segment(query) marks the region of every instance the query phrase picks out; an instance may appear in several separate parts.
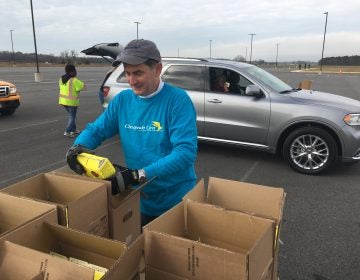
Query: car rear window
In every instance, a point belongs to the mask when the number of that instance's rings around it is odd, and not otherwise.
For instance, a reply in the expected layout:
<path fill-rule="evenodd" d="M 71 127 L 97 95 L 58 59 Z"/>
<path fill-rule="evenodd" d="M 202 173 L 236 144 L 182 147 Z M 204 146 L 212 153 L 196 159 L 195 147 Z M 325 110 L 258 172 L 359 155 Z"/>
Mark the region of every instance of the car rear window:
<path fill-rule="evenodd" d="M 199 91 L 204 91 L 204 66 L 184 65 L 170 65 L 165 71 L 162 76 L 162 80 L 175 86 L 182 88 L 186 90 Z"/>

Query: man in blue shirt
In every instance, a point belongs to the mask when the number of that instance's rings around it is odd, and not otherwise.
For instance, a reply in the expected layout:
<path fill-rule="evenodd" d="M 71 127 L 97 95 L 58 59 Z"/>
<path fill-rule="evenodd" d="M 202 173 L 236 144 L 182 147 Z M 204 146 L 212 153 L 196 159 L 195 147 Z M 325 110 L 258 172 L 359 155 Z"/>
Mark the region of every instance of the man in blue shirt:
<path fill-rule="evenodd" d="M 120 167 L 125 185 L 137 186 L 147 180 L 154 178 L 143 190 L 144 194 L 141 198 L 141 222 L 143 226 L 181 201 L 182 197 L 196 185 L 196 176 L 194 167 L 197 151 L 197 138 L 196 115 L 192 101 L 184 90 L 163 82 L 160 77 L 162 66 L 160 52 L 152 41 L 140 39 L 129 42 L 117 59 L 118 63 L 123 63 L 126 78 L 131 88 L 123 91 L 112 100 L 106 110 L 92 123 L 88 124 L 86 128 L 78 137 L 68 152 L 67 159 L 70 167 L 78 173 L 83 173 L 82 169 L 76 161 L 76 155 L 85 149 L 95 149 L 105 140 L 118 134 L 122 145 L 127 168 Z"/>

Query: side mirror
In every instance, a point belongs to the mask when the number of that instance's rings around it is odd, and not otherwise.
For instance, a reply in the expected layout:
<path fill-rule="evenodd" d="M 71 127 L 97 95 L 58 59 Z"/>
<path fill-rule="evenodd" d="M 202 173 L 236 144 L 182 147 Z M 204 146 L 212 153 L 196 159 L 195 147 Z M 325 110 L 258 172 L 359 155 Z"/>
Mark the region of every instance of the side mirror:
<path fill-rule="evenodd" d="M 248 85 L 246 88 L 245 95 L 250 96 L 259 97 L 263 96 L 263 94 L 261 90 L 258 86 L 254 85 Z"/>

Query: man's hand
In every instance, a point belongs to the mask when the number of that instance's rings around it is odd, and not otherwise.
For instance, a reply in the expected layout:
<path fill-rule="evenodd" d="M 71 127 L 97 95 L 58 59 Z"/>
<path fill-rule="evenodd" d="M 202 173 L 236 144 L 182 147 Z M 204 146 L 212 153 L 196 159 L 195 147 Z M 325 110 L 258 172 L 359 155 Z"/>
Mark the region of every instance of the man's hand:
<path fill-rule="evenodd" d="M 74 145 L 67 151 L 66 158 L 68 164 L 71 169 L 78 174 L 82 174 L 86 172 L 85 171 L 81 164 L 77 161 L 77 156 L 82 153 L 84 152 L 94 154 L 94 152 L 80 145 Z"/>
<path fill-rule="evenodd" d="M 116 194 L 124 191 L 131 188 L 131 186 L 137 185 L 141 183 L 144 183 L 139 181 L 139 174 L 138 170 L 134 170 L 114 164 L 115 169 L 116 167 L 116 172 L 114 176 L 108 179 L 112 182 L 112 194 Z"/>

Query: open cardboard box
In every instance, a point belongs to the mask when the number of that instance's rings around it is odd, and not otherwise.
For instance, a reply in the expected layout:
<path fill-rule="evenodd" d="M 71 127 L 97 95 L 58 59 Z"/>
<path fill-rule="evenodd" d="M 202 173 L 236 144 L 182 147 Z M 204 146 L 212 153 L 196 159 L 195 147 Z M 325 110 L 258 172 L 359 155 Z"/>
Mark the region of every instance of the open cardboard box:
<path fill-rule="evenodd" d="M 37 223 L 45 221 L 57 223 L 57 211 L 56 206 L 44 203 L 17 197 L 7 194 L 0 192 L 0 239 L 8 234 L 12 231 L 26 224 L 33 222 Z"/>
<path fill-rule="evenodd" d="M 58 214 L 58 222 L 62 225 L 97 235 L 101 236 L 108 237 L 108 215 L 107 192 L 103 182 L 84 182 L 84 181 L 48 173 L 44 173 L 35 176 L 9 186 L 0 191 L 16 196 L 49 203 L 57 206 Z"/>
<path fill-rule="evenodd" d="M 139 274 L 139 264 L 142 253 L 143 243 L 143 239 L 141 235 L 130 247 L 122 242 L 97 236 L 56 224 L 42 223 L 41 225 L 30 224 L 9 233 L 3 241 L 8 241 L 18 245 L 24 246 L 24 250 L 31 249 L 39 253 L 45 254 L 46 259 L 53 259 L 53 254 L 62 256 L 65 261 L 71 263 L 67 258 L 74 258 L 90 264 L 102 267 L 108 269 L 108 272 L 100 279 L 105 280 L 116 280 L 121 279 L 125 280 L 132 279 Z M 47 264 L 44 269 L 50 269 L 59 273 L 64 270 L 64 266 L 52 262 Z M 60 279 L 94 279 L 96 278 L 86 278 L 89 273 L 87 269 L 80 272 L 85 274 L 78 278 L 57 278 Z M 92 277 L 95 275 L 95 270 L 91 269 Z M 37 264 L 28 264 L 30 267 Z M 14 264 L 8 262 L 9 266 Z M 20 279 L 30 279 L 28 278 L 17 278 Z M 43 260 L 45 255 L 42 255 Z M 39 264 L 36 269 L 39 269 Z M 47 271 L 42 272 L 47 273 Z"/>
<path fill-rule="evenodd" d="M 235 211 L 230 211 L 220 207 L 190 200 L 180 203 L 144 227 L 145 245 L 145 261 L 147 270 L 157 270 L 163 273 L 168 273 L 178 277 L 188 279 L 210 279 L 215 280 L 219 279 L 256 280 L 264 279 L 264 275 L 267 275 L 273 260 L 274 221 Z"/>
<path fill-rule="evenodd" d="M 220 206 L 226 209 L 245 213 L 273 220 L 275 228 L 274 249 L 273 279 L 277 279 L 276 273 L 277 275 L 278 256 L 280 232 L 282 217 L 286 194 L 283 188 L 278 188 L 242 182 L 210 177 L 207 188 L 203 178 L 197 184 L 183 199 L 185 200 L 189 199 L 191 200 Z"/>
<path fill-rule="evenodd" d="M 205 185 L 204 179 L 201 179 L 193 189 L 184 196 L 184 200 L 189 199 L 191 200 L 220 206 L 229 210 L 247 213 L 253 215 L 269 219 L 274 220 L 277 226 L 281 223 L 283 208 L 284 207 L 285 195 L 284 189 L 242 182 L 212 177 L 210 177 L 207 188 Z"/>
<path fill-rule="evenodd" d="M 153 268 L 149 266 L 147 268 L 146 266 L 146 271 L 145 275 L 146 275 L 145 279 L 148 280 L 187 280 L 190 278 L 188 278 L 177 276 L 168 272 L 163 271 L 158 269 Z"/>
<path fill-rule="evenodd" d="M 4 241 L 0 243 L 0 274 L 2 280 L 26 279 L 35 280 L 41 280 L 45 279 L 54 280 L 76 280 L 80 279 L 85 280 L 94 280 L 94 272 L 90 269 L 65 260 L 18 245 L 8 241 Z"/>
<path fill-rule="evenodd" d="M 140 209 L 140 194 L 139 190 L 129 190 L 121 194 L 112 195 L 111 188 L 111 184 L 109 181 L 90 178 L 83 175 L 79 175 L 72 171 L 67 165 L 51 172 L 53 174 L 60 176 L 75 178 L 79 180 L 102 182 L 107 186 L 109 225 L 109 238 L 125 242 L 129 245 L 139 236 L 141 232 Z"/>

